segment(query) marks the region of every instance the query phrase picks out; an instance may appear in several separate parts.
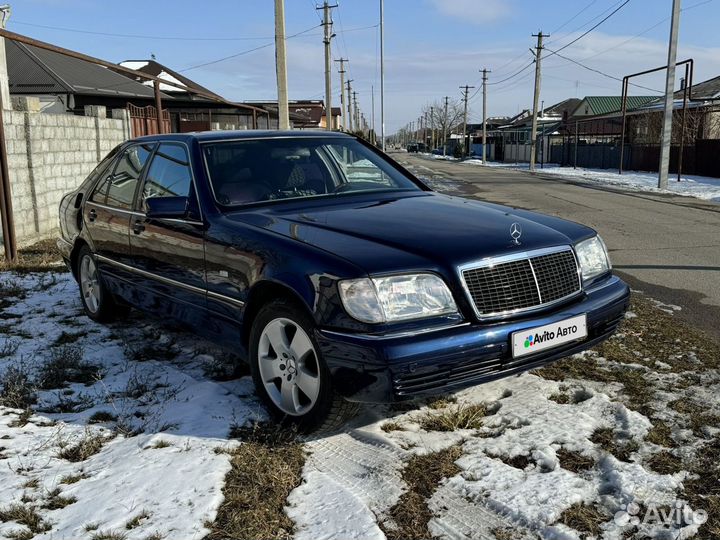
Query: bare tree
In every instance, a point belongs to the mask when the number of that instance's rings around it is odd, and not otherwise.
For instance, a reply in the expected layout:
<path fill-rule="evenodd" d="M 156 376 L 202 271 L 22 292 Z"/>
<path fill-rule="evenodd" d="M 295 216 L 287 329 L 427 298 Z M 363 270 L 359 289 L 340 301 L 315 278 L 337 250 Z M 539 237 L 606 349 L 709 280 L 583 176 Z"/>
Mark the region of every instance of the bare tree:
<path fill-rule="evenodd" d="M 463 120 L 464 110 L 462 100 L 449 100 L 446 113 L 444 100 L 428 104 L 422 109 L 422 114 L 427 116 L 429 125 L 433 127 L 437 133 L 436 140 L 443 144 L 442 137 L 444 133 L 447 138 L 452 130 L 460 125 Z"/>

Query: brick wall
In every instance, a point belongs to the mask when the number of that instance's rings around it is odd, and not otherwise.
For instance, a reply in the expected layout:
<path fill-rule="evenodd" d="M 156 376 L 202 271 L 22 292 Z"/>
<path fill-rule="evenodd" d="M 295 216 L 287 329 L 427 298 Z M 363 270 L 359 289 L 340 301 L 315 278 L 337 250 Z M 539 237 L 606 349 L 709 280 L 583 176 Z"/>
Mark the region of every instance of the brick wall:
<path fill-rule="evenodd" d="M 114 147 L 129 138 L 129 120 L 125 110 L 114 110 L 112 119 L 106 118 L 105 107 L 86 107 L 86 117 L 63 114 L 48 114 L 24 110 L 4 111 L 5 134 L 7 145 L 8 163 L 17 241 L 20 247 L 56 235 L 58 230 L 58 205 L 63 195 L 77 187 L 102 158 Z M 15 108 L 33 109 L 32 104 L 28 107 L 16 102 Z"/>

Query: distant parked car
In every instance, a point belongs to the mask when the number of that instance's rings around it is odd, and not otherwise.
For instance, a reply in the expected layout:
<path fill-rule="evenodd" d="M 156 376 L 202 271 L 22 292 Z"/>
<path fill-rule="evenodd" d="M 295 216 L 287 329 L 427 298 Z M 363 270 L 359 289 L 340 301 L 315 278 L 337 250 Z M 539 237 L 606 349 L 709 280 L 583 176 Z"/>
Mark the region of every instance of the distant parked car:
<path fill-rule="evenodd" d="M 60 251 L 78 282 L 86 315 L 99 322 L 124 314 L 130 306 L 185 323 L 194 331 L 234 350 L 248 360 L 258 394 L 278 419 L 299 424 L 304 429 L 337 427 L 353 410 L 352 402 L 386 402 L 451 391 L 535 368 L 600 343 L 614 331 L 628 305 L 629 287 L 613 275 L 605 246 L 596 232 L 585 226 L 532 212 L 435 193 L 396 162 L 360 139 L 340 133 L 246 131 L 164 135 L 134 139 L 113 150 L 76 190 L 64 196 L 60 205 Z"/>
<path fill-rule="evenodd" d="M 411 143 L 407 145 L 407 151 L 410 153 L 417 153 L 419 150 L 419 145 L 416 143 Z"/>

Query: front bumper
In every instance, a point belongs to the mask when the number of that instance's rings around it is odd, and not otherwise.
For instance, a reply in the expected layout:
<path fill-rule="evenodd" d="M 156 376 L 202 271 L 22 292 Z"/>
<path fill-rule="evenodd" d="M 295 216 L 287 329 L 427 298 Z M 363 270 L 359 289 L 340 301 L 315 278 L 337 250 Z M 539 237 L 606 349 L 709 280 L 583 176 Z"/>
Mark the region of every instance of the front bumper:
<path fill-rule="evenodd" d="M 503 321 L 490 324 L 462 323 L 445 329 L 411 335 L 380 336 L 351 334 L 319 329 L 316 336 L 338 392 L 349 400 L 365 402 L 387 402 L 449 392 L 537 368 L 551 362 L 585 350 L 608 338 L 620 323 L 629 304 L 630 292 L 628 286 L 614 275 L 586 291 L 580 299 L 541 314 L 510 321 Z M 587 314 L 588 335 L 586 339 L 517 359 L 512 358 L 510 336 L 514 332 L 555 322 L 582 314 Z"/>

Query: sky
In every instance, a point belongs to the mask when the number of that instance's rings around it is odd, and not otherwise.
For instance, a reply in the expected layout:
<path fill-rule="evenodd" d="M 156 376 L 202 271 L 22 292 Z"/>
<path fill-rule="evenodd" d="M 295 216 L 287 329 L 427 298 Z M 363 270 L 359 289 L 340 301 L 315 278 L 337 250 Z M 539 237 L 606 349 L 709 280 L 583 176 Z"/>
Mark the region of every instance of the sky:
<path fill-rule="evenodd" d="M 567 0 L 385 0 L 385 119 L 387 135 L 419 117 L 424 106 L 441 101 L 444 96 L 460 100 L 460 85 L 472 85 L 469 113 L 470 122 L 482 121 L 481 68 L 491 69 L 488 81 L 488 116 L 513 115 L 532 105 L 534 70 L 530 48 L 535 45 L 534 32 L 549 34 L 542 64 L 541 100 L 548 106 L 571 97 L 621 94 L 621 82 L 613 78 L 666 64 L 672 0 Z M 13 11 L 7 29 L 114 62 L 145 59 L 154 54 L 157 60 L 227 98 L 239 101 L 276 99 L 273 0 L 122 0 L 10 0 Z M 348 58 L 347 72 L 368 122 L 372 120 L 372 96 L 374 88 L 376 129 L 380 133 L 379 0 L 334 0 L 332 56 Z M 285 0 L 287 42 L 289 99 L 324 99 L 324 58 L 321 17 L 313 0 Z M 682 0 L 678 59 L 695 58 L 695 83 L 720 75 L 720 39 L 716 22 L 720 21 L 720 0 Z M 664 75 L 656 74 L 634 80 L 645 88 L 631 87 L 631 95 L 657 95 L 664 87 Z M 602 75 L 551 53 L 583 34 L 623 4 L 613 16 L 559 54 L 606 74 Z M 339 75 L 333 63 L 333 106 L 339 105 Z"/>

